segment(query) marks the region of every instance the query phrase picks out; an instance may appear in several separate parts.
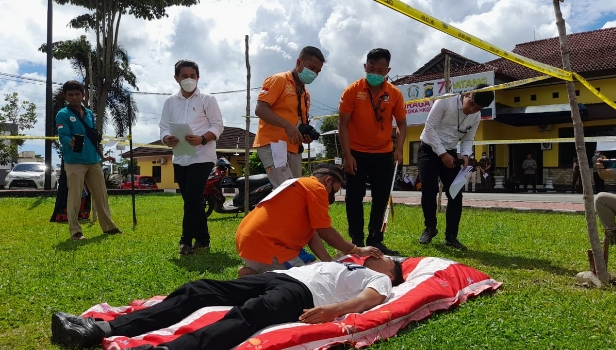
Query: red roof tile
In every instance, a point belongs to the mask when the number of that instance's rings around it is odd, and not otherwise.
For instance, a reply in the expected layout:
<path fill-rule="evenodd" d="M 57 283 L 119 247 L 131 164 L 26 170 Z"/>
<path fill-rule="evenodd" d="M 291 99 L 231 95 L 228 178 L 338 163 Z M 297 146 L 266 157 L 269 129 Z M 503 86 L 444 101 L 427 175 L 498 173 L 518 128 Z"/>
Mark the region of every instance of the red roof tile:
<path fill-rule="evenodd" d="M 570 51 L 570 58 L 572 70 L 578 73 L 585 73 L 597 71 L 616 69 L 616 27 L 568 35 Z M 552 38 L 517 44 L 512 52 L 556 67 L 563 68 L 562 62 L 559 37 Z M 542 75 L 543 74 L 502 58 L 479 65 L 465 68 L 460 70 L 452 70 L 451 77 L 492 70 L 516 80 Z M 397 85 L 443 78 L 443 73 L 431 73 L 427 74 L 405 77 L 392 82 Z"/>

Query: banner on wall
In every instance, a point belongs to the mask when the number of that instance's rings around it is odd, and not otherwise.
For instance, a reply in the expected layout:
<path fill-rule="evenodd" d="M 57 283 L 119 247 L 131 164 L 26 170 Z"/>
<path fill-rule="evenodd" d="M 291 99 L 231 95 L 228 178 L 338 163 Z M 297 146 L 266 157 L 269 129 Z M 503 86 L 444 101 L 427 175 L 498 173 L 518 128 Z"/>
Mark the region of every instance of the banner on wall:
<path fill-rule="evenodd" d="M 445 83 L 444 79 L 440 79 L 422 82 L 402 85 L 396 87 L 401 90 L 405 101 L 421 98 L 439 96 L 445 94 Z M 494 85 L 494 72 L 491 71 L 450 78 L 452 85 L 452 92 L 456 94 L 465 92 L 473 89 L 479 84 L 483 84 Z M 426 101 L 428 102 L 405 103 L 407 124 L 408 126 L 425 124 L 429 112 L 435 101 Z M 495 106 L 493 102 L 490 106 L 482 110 L 482 120 L 490 120 L 495 118 Z"/>

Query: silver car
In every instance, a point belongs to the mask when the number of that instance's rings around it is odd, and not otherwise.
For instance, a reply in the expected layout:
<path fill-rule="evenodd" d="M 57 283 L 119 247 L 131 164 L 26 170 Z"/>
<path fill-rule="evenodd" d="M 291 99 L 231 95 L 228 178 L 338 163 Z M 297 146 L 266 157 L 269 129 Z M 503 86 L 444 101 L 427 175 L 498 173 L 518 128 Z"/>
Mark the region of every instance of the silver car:
<path fill-rule="evenodd" d="M 8 189 L 27 188 L 44 189 L 45 175 L 45 164 L 37 162 L 24 162 L 16 165 L 7 175 L 5 181 L 5 188 Z M 51 188 L 53 189 L 57 188 L 58 178 L 55 170 L 52 169 L 51 176 Z"/>

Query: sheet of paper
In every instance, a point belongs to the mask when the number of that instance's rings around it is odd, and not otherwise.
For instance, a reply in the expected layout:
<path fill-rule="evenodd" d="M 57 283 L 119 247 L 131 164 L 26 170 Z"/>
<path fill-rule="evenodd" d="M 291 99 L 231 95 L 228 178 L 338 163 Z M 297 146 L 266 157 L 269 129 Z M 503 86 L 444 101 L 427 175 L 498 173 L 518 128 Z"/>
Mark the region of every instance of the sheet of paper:
<path fill-rule="evenodd" d="M 404 181 L 405 183 L 409 183 L 414 186 L 415 186 L 415 180 L 412 175 L 408 174 L 410 175 L 408 175 L 404 177 Z"/>
<path fill-rule="evenodd" d="M 276 142 L 270 142 L 271 147 L 274 164 L 274 167 L 277 168 L 286 166 L 287 162 L 287 142 L 282 140 Z"/>
<path fill-rule="evenodd" d="M 467 180 L 465 175 L 471 171 L 473 167 L 469 166 L 465 169 L 460 170 L 450 187 L 449 191 L 451 198 L 455 198 L 461 189 L 466 183 Z"/>
<path fill-rule="evenodd" d="M 117 145 L 119 141 L 117 140 L 112 140 L 108 141 L 105 145 L 105 148 L 112 148 Z"/>
<path fill-rule="evenodd" d="M 484 179 L 488 179 L 487 178 L 489 175 L 486 173 L 483 174 Z"/>
<path fill-rule="evenodd" d="M 196 156 L 196 147 L 191 145 L 185 140 L 185 136 L 194 134 L 193 133 L 189 125 L 185 123 L 181 124 L 177 123 L 170 123 L 169 126 L 171 135 L 179 139 L 179 143 L 174 147 L 172 148 L 174 156 L 180 156 L 185 155 L 192 156 Z"/>
<path fill-rule="evenodd" d="M 294 179 L 289 179 L 285 181 L 278 187 L 274 190 L 272 192 L 259 202 L 259 204 L 263 203 L 269 200 L 274 197 L 286 188 L 299 179 L 296 178 L 292 178 Z"/>

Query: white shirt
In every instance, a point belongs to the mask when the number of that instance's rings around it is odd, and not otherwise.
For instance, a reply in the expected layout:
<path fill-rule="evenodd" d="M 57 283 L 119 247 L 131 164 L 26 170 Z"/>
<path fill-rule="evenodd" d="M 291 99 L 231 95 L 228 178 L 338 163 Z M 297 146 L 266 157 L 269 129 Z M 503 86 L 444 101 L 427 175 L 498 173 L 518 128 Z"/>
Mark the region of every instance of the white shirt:
<path fill-rule="evenodd" d="M 392 290 L 392 284 L 390 278 L 386 275 L 357 264 L 337 262 L 319 262 L 304 266 L 292 268 L 288 270 L 276 270 L 271 272 L 286 274 L 305 284 L 312 294 L 315 307 L 341 302 L 355 298 L 366 288 L 371 288 L 388 299 Z"/>
<path fill-rule="evenodd" d="M 166 99 L 163 108 L 161 119 L 159 124 L 160 128 L 160 137 L 162 141 L 165 136 L 170 135 L 169 123 L 189 124 L 194 135 L 205 135 L 208 131 L 213 133 L 217 140 L 224 129 L 222 116 L 216 100 L 212 95 L 202 92 L 197 88 L 189 98 L 185 98 L 180 91 Z M 196 145 L 196 156 L 190 156 L 186 155 L 178 156 L 173 155 L 173 163 L 183 166 L 197 163 L 216 162 L 217 158 L 216 153 L 216 141 L 210 141 L 205 145 Z"/>
<path fill-rule="evenodd" d="M 468 115 L 464 114 L 460 94 L 455 96 L 435 101 L 429 113 L 423 130 L 420 136 L 420 140 L 431 146 L 432 150 L 439 156 L 447 151 L 455 149 L 460 140 L 460 154 L 469 156 L 472 152 L 472 146 L 481 118 L 481 112 Z M 457 130 L 468 131 L 464 133 Z"/>

